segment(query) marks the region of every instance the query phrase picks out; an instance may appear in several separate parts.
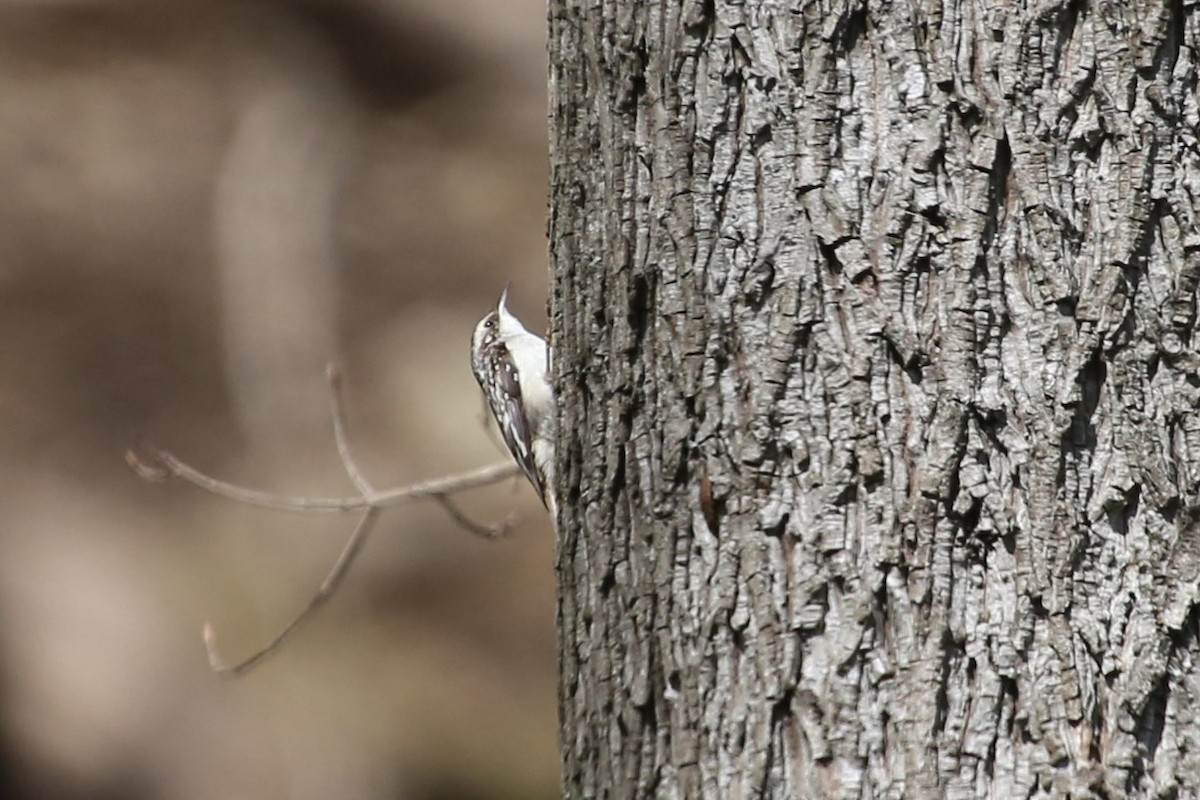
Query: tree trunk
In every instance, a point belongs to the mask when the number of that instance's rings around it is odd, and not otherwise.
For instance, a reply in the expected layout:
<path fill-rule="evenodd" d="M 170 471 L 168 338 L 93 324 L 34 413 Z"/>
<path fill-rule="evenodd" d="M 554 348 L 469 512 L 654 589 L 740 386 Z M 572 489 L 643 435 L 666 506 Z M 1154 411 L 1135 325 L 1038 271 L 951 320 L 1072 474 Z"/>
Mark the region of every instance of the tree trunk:
<path fill-rule="evenodd" d="M 1197 107 L 1200 13 L 1195 2 L 858 2 L 552 0 L 550 4 L 553 314 L 559 418 L 561 708 L 564 797 L 625 798 L 1200 797 L 1200 521 L 1200 430 L 1196 314 L 1200 253 L 1200 117 Z"/>

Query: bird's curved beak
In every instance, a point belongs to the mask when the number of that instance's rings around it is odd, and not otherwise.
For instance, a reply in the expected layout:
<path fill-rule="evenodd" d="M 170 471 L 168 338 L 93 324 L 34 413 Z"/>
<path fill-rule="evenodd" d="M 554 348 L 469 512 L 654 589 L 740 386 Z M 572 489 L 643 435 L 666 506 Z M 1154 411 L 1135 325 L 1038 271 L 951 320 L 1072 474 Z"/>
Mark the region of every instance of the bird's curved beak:
<path fill-rule="evenodd" d="M 498 303 L 498 311 L 506 311 L 507 295 L 512 282 L 508 282 L 503 290 Z"/>

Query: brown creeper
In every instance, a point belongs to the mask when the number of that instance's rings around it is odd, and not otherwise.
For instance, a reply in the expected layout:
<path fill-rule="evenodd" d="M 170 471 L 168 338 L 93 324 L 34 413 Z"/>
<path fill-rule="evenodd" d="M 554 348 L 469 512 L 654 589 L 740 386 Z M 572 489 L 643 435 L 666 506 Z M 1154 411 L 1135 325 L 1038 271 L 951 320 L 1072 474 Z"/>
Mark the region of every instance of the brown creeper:
<path fill-rule="evenodd" d="M 507 287 L 500 298 L 496 309 L 483 318 L 474 329 L 471 353 L 472 370 L 483 391 L 506 445 L 520 468 L 556 520 L 556 506 L 553 491 L 554 449 L 554 393 L 550 381 L 551 349 L 543 338 L 527 330 L 518 319 L 506 309 Z"/>

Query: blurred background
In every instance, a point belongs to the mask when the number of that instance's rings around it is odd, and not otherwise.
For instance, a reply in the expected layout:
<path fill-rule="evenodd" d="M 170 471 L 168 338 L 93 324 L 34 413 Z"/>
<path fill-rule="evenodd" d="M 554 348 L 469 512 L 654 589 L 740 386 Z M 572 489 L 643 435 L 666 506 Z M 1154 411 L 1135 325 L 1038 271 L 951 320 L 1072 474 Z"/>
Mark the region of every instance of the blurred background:
<path fill-rule="evenodd" d="M 327 360 L 343 365 L 351 440 L 374 485 L 387 488 L 491 463 L 503 457 L 480 423 L 483 405 L 466 359 L 471 330 L 511 279 L 513 309 L 537 330 L 546 324 L 544 0 L 0 0 L 0 792 L 11 798 L 386 798 L 423 800 L 557 796 L 553 536 L 529 486 L 510 481 L 458 497 L 473 516 L 494 522 L 515 511 L 520 521 L 506 540 L 485 542 L 461 529 L 432 503 L 387 511 L 339 595 L 285 648 L 243 679 L 225 682 L 210 674 L 199 633 L 212 620 L 226 658 L 234 661 L 266 642 L 308 600 L 354 525 L 352 518 L 287 514 L 239 506 L 177 483 L 143 483 L 123 463 L 125 448 L 157 444 L 211 474 L 263 489 L 322 496 L 353 493 L 334 451 L 323 372 Z"/>

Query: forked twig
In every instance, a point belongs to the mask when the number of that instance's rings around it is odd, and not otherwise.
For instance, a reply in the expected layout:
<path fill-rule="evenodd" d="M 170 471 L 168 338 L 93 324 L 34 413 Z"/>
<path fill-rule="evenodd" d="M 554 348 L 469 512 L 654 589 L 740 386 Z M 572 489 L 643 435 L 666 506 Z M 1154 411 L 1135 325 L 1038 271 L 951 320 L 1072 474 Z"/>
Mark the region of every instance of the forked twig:
<path fill-rule="evenodd" d="M 330 364 L 327 374 L 331 395 L 331 414 L 337 449 L 346 473 L 359 492 L 359 497 L 314 498 L 282 495 L 241 487 L 202 473 L 166 451 L 153 449 L 151 461 L 145 461 L 131 450 L 126 452 L 126 462 L 143 479 L 157 481 L 177 478 L 215 495 L 248 505 L 297 512 L 313 513 L 364 512 L 321 585 L 297 615 L 266 645 L 234 665 L 227 666 L 218 653 L 216 631 L 211 623 L 204 624 L 203 637 L 211 669 L 221 677 L 236 677 L 247 672 L 276 650 L 335 593 L 366 540 L 382 510 L 409 500 L 431 498 L 437 501 L 455 521 L 472 533 L 490 539 L 504 535 L 516 521 L 511 516 L 497 525 L 480 524 L 466 516 L 449 496 L 454 493 L 494 483 L 518 475 L 518 467 L 510 461 L 479 468 L 471 471 L 381 492 L 374 489 L 354 459 L 348 441 L 341 397 L 341 378 L 336 368 Z"/>
<path fill-rule="evenodd" d="M 242 487 L 208 475 L 192 467 L 165 450 L 152 449 L 150 461 L 144 460 L 131 450 L 125 453 L 127 463 L 142 478 L 149 481 L 163 481 L 177 478 L 215 495 L 243 504 L 272 509 L 306 513 L 341 513 L 374 507 L 383 508 L 401 505 L 406 501 L 447 495 L 496 483 L 518 475 L 519 469 L 514 462 L 500 462 L 465 472 L 380 492 L 368 499 L 361 497 L 340 497 L 320 498 L 289 496 Z"/>

